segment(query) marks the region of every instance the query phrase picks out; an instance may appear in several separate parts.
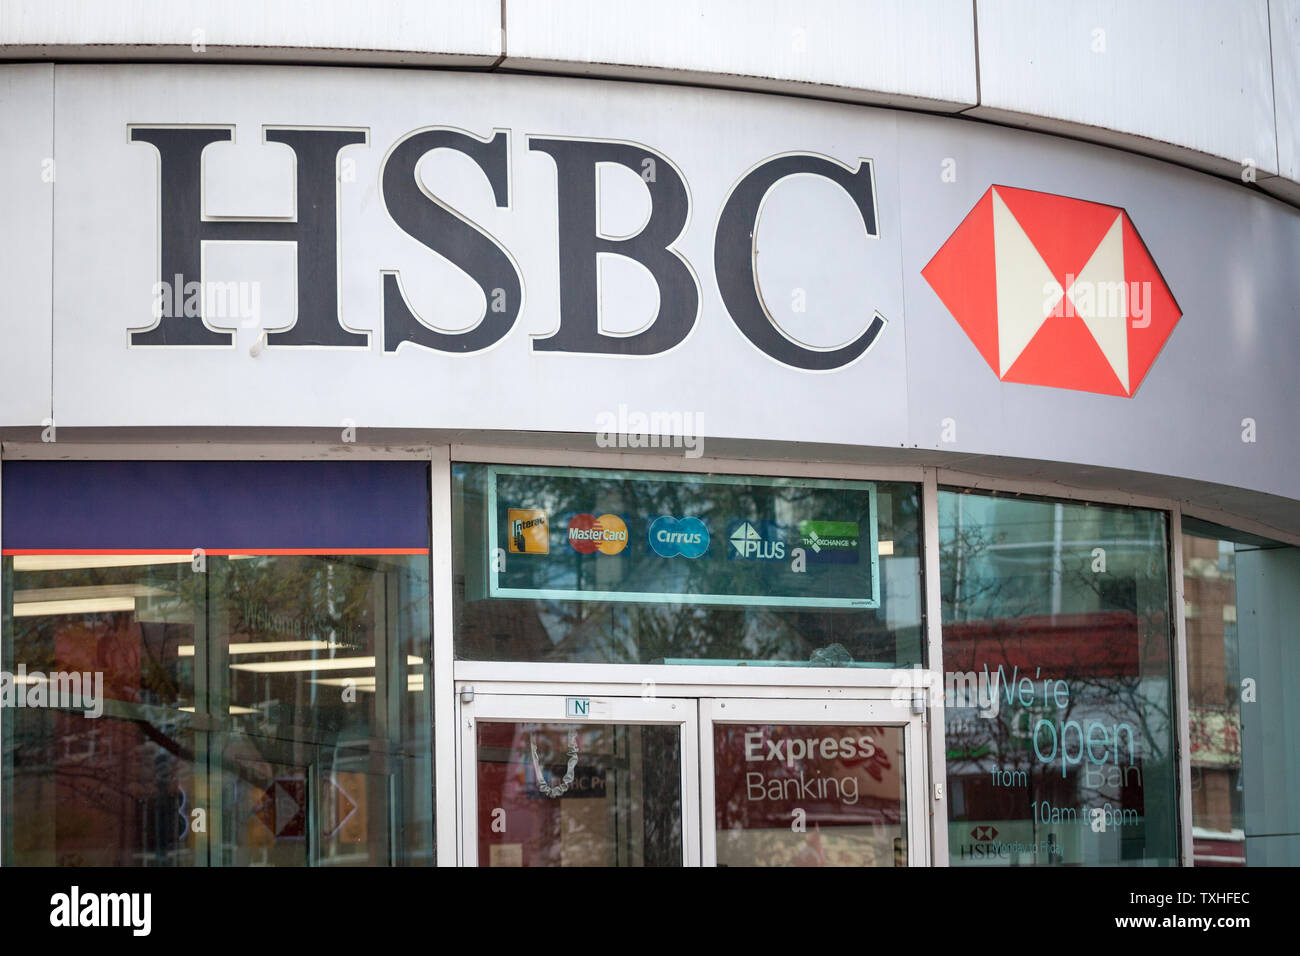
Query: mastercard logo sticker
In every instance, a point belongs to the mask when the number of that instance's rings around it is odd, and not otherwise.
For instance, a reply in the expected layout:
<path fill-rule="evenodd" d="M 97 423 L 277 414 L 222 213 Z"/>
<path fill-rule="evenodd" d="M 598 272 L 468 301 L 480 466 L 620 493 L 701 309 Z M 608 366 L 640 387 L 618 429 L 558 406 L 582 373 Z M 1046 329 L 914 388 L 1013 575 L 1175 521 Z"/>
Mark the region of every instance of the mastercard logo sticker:
<path fill-rule="evenodd" d="M 618 554 L 626 548 L 628 541 L 628 534 L 626 522 L 615 514 L 605 514 L 598 517 L 588 513 L 574 515 L 568 524 L 567 538 L 569 545 L 580 554 L 591 554 L 598 552 L 608 555 Z"/>

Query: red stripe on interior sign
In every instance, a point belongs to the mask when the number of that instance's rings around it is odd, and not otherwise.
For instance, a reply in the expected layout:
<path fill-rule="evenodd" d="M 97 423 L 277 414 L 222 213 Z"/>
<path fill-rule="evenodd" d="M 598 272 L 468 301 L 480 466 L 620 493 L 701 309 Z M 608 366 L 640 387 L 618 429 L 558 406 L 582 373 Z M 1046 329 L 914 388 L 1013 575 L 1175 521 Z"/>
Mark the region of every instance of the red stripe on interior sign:
<path fill-rule="evenodd" d="M 429 548 L 357 548 L 347 549 L 313 548 L 247 549 L 206 549 L 202 551 L 209 556 L 236 556 L 240 555 L 261 556 L 366 555 L 421 555 L 429 553 Z M 161 549 L 3 549 L 3 556 L 85 556 L 100 555 L 111 556 L 192 555 L 194 549 Z"/>

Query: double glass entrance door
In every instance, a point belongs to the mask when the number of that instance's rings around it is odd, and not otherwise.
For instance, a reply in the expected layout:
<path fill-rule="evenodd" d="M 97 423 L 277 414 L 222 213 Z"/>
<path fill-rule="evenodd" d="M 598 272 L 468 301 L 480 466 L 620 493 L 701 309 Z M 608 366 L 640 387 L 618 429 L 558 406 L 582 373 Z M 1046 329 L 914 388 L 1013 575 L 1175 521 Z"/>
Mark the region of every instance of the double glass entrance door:
<path fill-rule="evenodd" d="M 585 696 L 578 692 L 568 697 L 481 693 L 461 704 L 460 730 L 462 863 L 483 866 L 899 866 L 925 864 L 926 847 L 921 718 L 890 699 L 795 700 L 791 699 Z"/>

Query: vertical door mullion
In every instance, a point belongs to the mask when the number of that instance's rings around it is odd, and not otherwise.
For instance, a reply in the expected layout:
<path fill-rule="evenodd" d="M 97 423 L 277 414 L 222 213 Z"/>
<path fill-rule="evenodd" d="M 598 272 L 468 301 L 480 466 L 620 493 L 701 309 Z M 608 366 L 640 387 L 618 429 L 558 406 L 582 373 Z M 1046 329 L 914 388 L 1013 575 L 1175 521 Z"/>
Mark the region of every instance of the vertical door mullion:
<path fill-rule="evenodd" d="M 681 794 L 683 861 L 685 866 L 701 866 L 701 825 L 704 804 L 700 787 L 700 769 L 703 750 L 700 745 L 699 730 L 703 723 L 699 715 L 700 701 L 684 700 L 681 705 L 687 708 L 681 728 L 682 787 Z"/>
<path fill-rule="evenodd" d="M 458 722 L 462 717 L 456 696 L 453 672 L 454 648 L 454 605 L 453 535 L 451 510 L 452 481 L 449 445 L 438 445 L 430 448 L 430 601 L 432 608 L 430 678 L 430 701 L 432 720 L 433 790 L 435 825 L 435 859 L 438 866 L 453 866 L 463 861 L 464 828 L 458 803 L 457 768 L 465 752 L 457 747 L 462 740 Z"/>
<path fill-rule="evenodd" d="M 1190 725 L 1191 718 L 1186 623 L 1185 582 L 1183 568 L 1182 507 L 1176 504 L 1170 513 L 1168 521 L 1170 564 L 1170 590 L 1173 597 L 1173 627 L 1171 636 L 1174 648 L 1173 663 L 1174 670 L 1173 711 L 1177 724 L 1178 759 L 1175 763 L 1177 777 L 1178 831 L 1180 864 L 1185 867 L 1195 866 L 1193 830 L 1193 812 L 1191 786 Z"/>
<path fill-rule="evenodd" d="M 948 866 L 948 804 L 946 765 L 946 729 L 942 632 L 942 612 L 937 468 L 925 468 L 922 490 L 922 507 L 924 568 L 922 578 L 925 611 L 927 652 L 925 666 L 933 682 L 927 686 L 927 726 L 923 727 L 925 749 L 928 753 L 926 781 L 922 804 L 923 816 L 927 826 L 930 863 L 939 866 Z"/>
<path fill-rule="evenodd" d="M 701 854 L 700 866 L 717 867 L 717 841 L 715 803 L 716 797 L 714 751 L 713 743 L 714 733 L 713 711 L 717 704 L 715 699 L 700 699 L 699 704 L 699 720 L 698 737 L 700 778 L 699 783 L 700 805 L 699 809 Z"/>
<path fill-rule="evenodd" d="M 925 836 L 930 829 L 928 787 L 924 756 L 925 728 L 919 718 L 911 721 L 905 728 L 906 741 L 905 792 L 908 811 L 908 866 L 925 866 L 930 863 L 931 847 Z"/>
<path fill-rule="evenodd" d="M 478 866 L 477 810 L 477 720 L 473 703 L 457 702 L 457 710 L 460 732 L 457 736 L 461 742 L 459 750 L 461 773 L 459 827 L 460 832 L 459 847 L 459 862 L 466 867 Z"/>

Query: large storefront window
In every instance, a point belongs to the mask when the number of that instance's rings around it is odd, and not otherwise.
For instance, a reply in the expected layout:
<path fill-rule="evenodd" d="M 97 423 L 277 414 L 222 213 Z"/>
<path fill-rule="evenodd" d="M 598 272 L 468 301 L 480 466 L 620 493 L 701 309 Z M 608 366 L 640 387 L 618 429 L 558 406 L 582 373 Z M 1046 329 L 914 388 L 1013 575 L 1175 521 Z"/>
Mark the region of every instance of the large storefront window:
<path fill-rule="evenodd" d="M 421 463 L 17 462 L 4 465 L 3 737 L 3 862 L 21 865 L 395 865 L 433 862 L 427 466 Z"/>
<path fill-rule="evenodd" d="M 921 663 L 923 640 L 919 488 L 915 484 L 460 464 L 453 471 L 453 544 L 456 579 L 456 655 L 468 660 L 683 664 L 773 664 L 832 667 L 909 666 Z"/>
<path fill-rule="evenodd" d="M 1300 618 L 1300 549 L 1184 516 L 1183 529 L 1184 606 L 1188 660 L 1191 784 L 1194 861 L 1197 866 L 1294 865 L 1300 862 L 1300 807 L 1293 795 L 1300 791 L 1300 760 L 1296 759 L 1300 737 L 1300 705 L 1292 689 L 1300 678 L 1300 640 L 1295 622 Z"/>
<path fill-rule="evenodd" d="M 1177 741 L 1171 661 L 1171 613 L 1166 516 L 1160 512 L 942 488 L 939 497 L 950 856 L 952 865 L 1176 865 L 1179 861 L 1176 789 Z"/>

